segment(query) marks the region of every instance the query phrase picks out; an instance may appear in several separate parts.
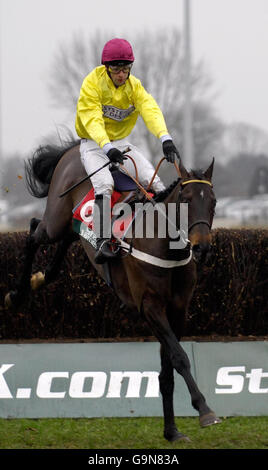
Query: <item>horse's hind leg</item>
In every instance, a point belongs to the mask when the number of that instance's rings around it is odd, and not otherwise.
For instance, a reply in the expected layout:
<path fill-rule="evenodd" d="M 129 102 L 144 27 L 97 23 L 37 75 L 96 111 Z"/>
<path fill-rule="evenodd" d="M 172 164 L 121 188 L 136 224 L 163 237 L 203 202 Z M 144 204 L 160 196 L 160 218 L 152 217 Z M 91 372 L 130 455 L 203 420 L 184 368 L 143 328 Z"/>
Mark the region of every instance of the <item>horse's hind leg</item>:
<path fill-rule="evenodd" d="M 37 250 L 39 248 L 40 244 L 48 240 L 45 229 L 42 225 L 42 221 L 38 219 L 32 218 L 30 224 L 30 232 L 26 240 L 25 247 L 24 257 L 23 262 L 23 269 L 20 278 L 16 281 L 15 285 L 15 289 L 11 291 L 6 295 L 5 300 L 5 304 L 6 308 L 16 307 L 20 305 L 23 301 L 28 293 L 30 289 L 30 279 L 32 267 L 33 260 Z"/>
<path fill-rule="evenodd" d="M 19 280 L 16 280 L 15 289 L 8 293 L 5 298 L 5 304 L 6 308 L 17 307 L 22 303 L 31 289 L 35 290 L 42 285 L 47 284 L 56 278 L 62 261 L 70 244 L 78 237 L 74 232 L 66 232 L 66 234 L 61 241 L 59 241 L 56 252 L 51 262 L 48 266 L 44 274 L 39 272 L 31 276 L 33 260 L 40 245 L 47 245 L 55 242 L 47 236 L 45 221 L 33 218 L 30 223 L 30 233 L 26 240 L 23 266 L 23 270 Z"/>
<path fill-rule="evenodd" d="M 45 273 L 39 272 L 32 275 L 31 280 L 31 286 L 32 290 L 36 290 L 42 286 L 46 285 L 53 281 L 57 277 L 63 260 L 69 247 L 75 240 L 79 239 L 78 235 L 74 232 L 70 232 L 58 243 L 57 248 L 52 260 L 45 270 Z"/>

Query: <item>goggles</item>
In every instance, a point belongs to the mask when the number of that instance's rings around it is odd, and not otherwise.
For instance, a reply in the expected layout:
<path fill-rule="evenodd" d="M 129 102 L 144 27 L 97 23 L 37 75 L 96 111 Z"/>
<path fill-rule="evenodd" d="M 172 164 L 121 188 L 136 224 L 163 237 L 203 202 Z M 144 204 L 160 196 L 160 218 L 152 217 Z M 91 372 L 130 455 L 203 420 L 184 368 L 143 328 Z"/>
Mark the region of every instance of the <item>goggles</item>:
<path fill-rule="evenodd" d="M 129 73 L 131 69 L 133 64 L 126 64 L 121 66 L 117 65 L 109 65 L 108 68 L 109 72 L 116 74 L 120 73 L 122 70 L 125 73 Z"/>

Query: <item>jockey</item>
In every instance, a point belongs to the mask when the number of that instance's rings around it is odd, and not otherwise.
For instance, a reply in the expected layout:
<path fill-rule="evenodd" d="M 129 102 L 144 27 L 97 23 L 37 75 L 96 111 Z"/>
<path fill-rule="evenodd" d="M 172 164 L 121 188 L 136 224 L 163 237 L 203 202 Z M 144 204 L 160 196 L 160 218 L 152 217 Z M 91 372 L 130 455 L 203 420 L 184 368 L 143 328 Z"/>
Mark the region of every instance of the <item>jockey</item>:
<path fill-rule="evenodd" d="M 130 155 L 134 158 L 138 171 L 140 183 L 146 188 L 154 174 L 154 168 L 137 147 L 131 144 L 127 138 L 135 126 L 138 116 L 142 117 L 149 131 L 153 133 L 162 143 L 163 152 L 168 162 L 174 163 L 176 154 L 179 158 L 179 153 L 169 135 L 163 115 L 154 98 L 145 90 L 140 81 L 130 73 L 134 60 L 133 50 L 129 42 L 123 39 L 114 38 L 105 44 L 102 54 L 102 65 L 97 67 L 84 79 L 77 104 L 76 129 L 78 136 L 82 139 L 80 146 L 81 160 L 86 172 L 90 174 L 99 168 L 107 161 L 123 164 L 129 173 L 135 176 L 133 163 L 123 155 L 122 151 L 127 147 L 131 148 Z M 113 191 L 114 181 L 108 166 L 91 177 L 95 195 L 95 203 L 99 210 L 99 233 L 97 233 L 97 250 L 95 258 L 95 262 L 99 264 L 114 256 L 109 247 L 110 238 L 104 235 L 103 218 L 105 199 L 109 199 Z M 152 188 L 156 193 L 165 189 L 163 182 L 156 175 Z"/>

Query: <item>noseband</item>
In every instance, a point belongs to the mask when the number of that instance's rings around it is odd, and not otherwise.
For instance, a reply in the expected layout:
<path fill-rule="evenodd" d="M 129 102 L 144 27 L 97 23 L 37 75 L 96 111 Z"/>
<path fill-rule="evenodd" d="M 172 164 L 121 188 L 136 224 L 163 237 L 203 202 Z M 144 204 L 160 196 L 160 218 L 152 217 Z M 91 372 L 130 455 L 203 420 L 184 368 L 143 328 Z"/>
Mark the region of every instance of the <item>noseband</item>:
<path fill-rule="evenodd" d="M 213 185 L 210 181 L 204 180 L 194 179 L 192 179 L 181 183 L 182 188 L 183 187 L 191 183 L 200 183 L 210 185 L 208 186 L 213 187 Z M 197 225 L 202 224 L 207 225 L 210 230 L 211 228 L 211 224 L 206 220 L 201 219 L 194 222 L 189 226 L 188 227 L 188 233 Z"/>

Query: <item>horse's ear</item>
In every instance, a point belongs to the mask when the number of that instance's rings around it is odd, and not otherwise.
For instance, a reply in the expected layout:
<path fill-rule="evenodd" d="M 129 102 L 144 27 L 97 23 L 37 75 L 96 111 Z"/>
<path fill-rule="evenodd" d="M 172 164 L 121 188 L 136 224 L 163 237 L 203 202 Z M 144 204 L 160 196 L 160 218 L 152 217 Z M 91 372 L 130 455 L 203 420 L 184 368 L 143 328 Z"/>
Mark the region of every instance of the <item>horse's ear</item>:
<path fill-rule="evenodd" d="M 190 176 L 190 175 L 182 163 L 182 161 L 180 157 L 179 159 L 179 168 L 181 175 L 182 178 L 186 178 Z"/>
<path fill-rule="evenodd" d="M 212 162 L 208 168 L 204 173 L 204 176 L 209 180 L 213 179 L 212 178 L 213 171 L 215 159 L 214 156 Z"/>

